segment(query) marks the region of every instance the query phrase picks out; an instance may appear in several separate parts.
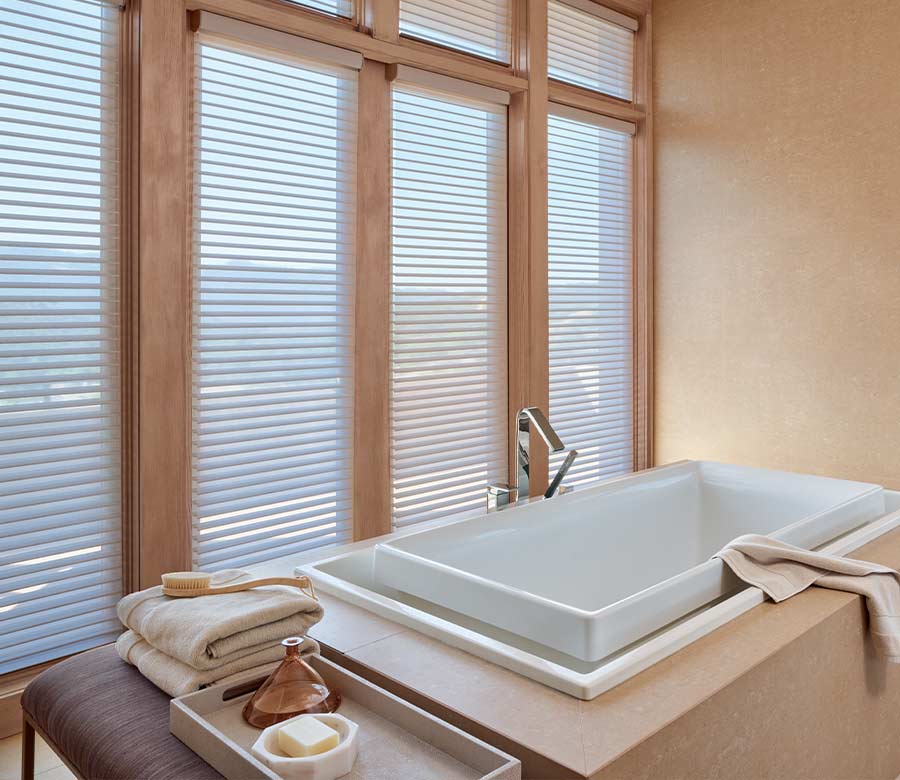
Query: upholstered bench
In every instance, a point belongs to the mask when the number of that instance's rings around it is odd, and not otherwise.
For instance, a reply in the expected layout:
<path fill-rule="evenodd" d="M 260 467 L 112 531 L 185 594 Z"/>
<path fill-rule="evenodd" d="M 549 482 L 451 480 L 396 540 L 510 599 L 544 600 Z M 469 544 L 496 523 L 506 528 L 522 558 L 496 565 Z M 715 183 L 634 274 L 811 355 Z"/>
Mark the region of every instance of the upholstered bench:
<path fill-rule="evenodd" d="M 23 724 L 23 780 L 32 780 L 34 773 L 34 733 L 38 733 L 76 775 L 87 780 L 222 780 L 221 775 L 169 733 L 169 696 L 157 688 L 132 667 L 121 661 L 113 647 L 109 646 L 84 653 L 57 664 L 35 678 L 22 694 Z"/>

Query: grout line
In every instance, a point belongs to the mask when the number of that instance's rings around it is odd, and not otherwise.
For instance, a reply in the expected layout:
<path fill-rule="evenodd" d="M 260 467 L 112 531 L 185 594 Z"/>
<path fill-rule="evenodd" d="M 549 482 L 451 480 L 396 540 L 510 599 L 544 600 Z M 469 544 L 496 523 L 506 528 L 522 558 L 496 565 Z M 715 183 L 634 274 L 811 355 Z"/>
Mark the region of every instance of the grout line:
<path fill-rule="evenodd" d="M 410 630 L 400 626 L 398 631 L 378 637 L 362 644 L 348 649 L 345 654 L 353 653 L 364 648 L 387 639 L 395 637 L 401 634 L 408 633 Z"/>
<path fill-rule="evenodd" d="M 578 723 L 579 737 L 582 749 L 583 771 L 584 776 L 588 776 L 588 767 L 587 754 L 585 740 L 585 715 L 584 711 L 586 702 L 582 700 L 579 700 L 577 709 L 578 715 Z"/>

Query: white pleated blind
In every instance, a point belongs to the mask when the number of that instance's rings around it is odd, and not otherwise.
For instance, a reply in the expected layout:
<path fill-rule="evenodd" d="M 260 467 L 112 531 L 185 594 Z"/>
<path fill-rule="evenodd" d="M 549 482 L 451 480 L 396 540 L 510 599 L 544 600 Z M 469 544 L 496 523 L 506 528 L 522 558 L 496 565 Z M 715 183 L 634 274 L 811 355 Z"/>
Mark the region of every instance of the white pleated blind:
<path fill-rule="evenodd" d="M 619 24 L 595 13 L 590 13 L 561 0 L 548 0 L 548 73 L 551 78 L 570 83 L 626 100 L 633 99 L 634 31 L 625 25 L 632 21 L 613 12 L 605 12 L 611 18 L 621 18 Z"/>
<path fill-rule="evenodd" d="M 581 121 L 569 110 L 559 109 L 563 115 L 551 114 L 548 125 L 549 221 L 549 305 L 550 417 L 564 443 L 580 452 L 566 480 L 570 485 L 629 472 L 633 467 L 632 334 L 631 302 L 632 298 L 632 136 L 592 121 Z M 551 466 L 557 469 L 562 457 L 551 458 Z"/>
<path fill-rule="evenodd" d="M 193 495 L 195 564 L 204 571 L 244 565 L 349 538 L 352 434 L 352 307 L 357 71 L 348 68 L 298 59 L 262 48 L 233 44 L 201 33 L 197 53 L 195 128 L 196 184 L 194 274 Z"/>
<path fill-rule="evenodd" d="M 352 16 L 352 5 L 351 0 L 288 0 L 288 1 L 300 6 L 330 14 L 348 18 Z"/>
<path fill-rule="evenodd" d="M 0 6 L 0 674 L 111 641 L 120 629 L 113 609 L 121 590 L 121 544 L 117 297 L 117 76 L 119 8 L 96 0 L 5 0 Z"/>
<path fill-rule="evenodd" d="M 402 34 L 504 63 L 510 62 L 511 12 L 510 0 L 456 0 L 450 3 L 440 0 L 400 0 L 400 30 Z"/>
<path fill-rule="evenodd" d="M 391 411 L 394 526 L 401 526 L 483 506 L 487 482 L 506 480 L 507 391 L 506 322 L 506 107 L 432 92 L 415 87 L 395 86 L 393 93 L 393 215 Z"/>

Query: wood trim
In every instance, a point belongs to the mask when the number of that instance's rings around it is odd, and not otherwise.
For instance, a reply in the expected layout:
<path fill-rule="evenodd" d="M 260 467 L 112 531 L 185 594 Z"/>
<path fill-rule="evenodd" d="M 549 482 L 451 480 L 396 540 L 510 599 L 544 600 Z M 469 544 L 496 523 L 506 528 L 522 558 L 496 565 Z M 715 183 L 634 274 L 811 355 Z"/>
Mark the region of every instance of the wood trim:
<path fill-rule="evenodd" d="M 630 136 L 636 135 L 636 123 L 623 120 L 594 112 L 590 112 L 583 109 L 556 103 L 551 103 L 550 112 L 554 115 L 580 122 L 590 124 Z"/>
<path fill-rule="evenodd" d="M 361 69 L 363 58 L 359 53 L 306 38 L 234 19 L 230 17 L 206 11 L 191 11 L 190 16 L 190 30 L 195 33 L 200 32 L 250 45 L 293 57 L 304 58 L 357 70 Z"/>
<path fill-rule="evenodd" d="M 637 18 L 640 24 L 642 17 L 650 13 L 652 8 L 652 0 L 593 0 L 598 4 L 632 17 Z"/>
<path fill-rule="evenodd" d="M 407 34 L 401 32 L 399 40 L 402 45 L 414 51 L 435 53 L 462 64 L 475 63 L 493 71 L 511 73 L 513 69 L 511 63 L 506 63 L 484 56 L 460 50 L 437 42 Z"/>
<path fill-rule="evenodd" d="M 22 712 L 20 704 L 21 694 L 31 681 L 42 672 L 70 656 L 69 656 L 0 675 L 0 739 L 19 733 L 22 723 Z"/>
<path fill-rule="evenodd" d="M 511 36 L 510 43 L 511 69 L 514 74 L 527 80 L 528 74 L 528 39 L 527 16 L 527 0 L 511 0 Z"/>
<path fill-rule="evenodd" d="M 130 0 L 123 13 L 120 29 L 121 60 L 119 70 L 119 148 L 120 208 L 119 227 L 120 259 L 120 290 L 119 313 L 120 318 L 121 426 L 121 509 L 123 542 L 122 567 L 123 587 L 125 591 L 133 590 L 138 554 L 135 527 L 137 490 L 135 473 L 137 422 L 135 414 L 137 349 L 136 339 L 137 283 L 134 266 L 138 201 L 137 182 L 137 135 L 139 24 L 140 0 Z M 0 739 L 19 733 L 22 725 L 21 693 L 38 674 L 63 660 L 66 657 L 0 675 Z"/>
<path fill-rule="evenodd" d="M 634 143 L 634 260 L 633 264 L 634 390 L 634 467 L 637 471 L 655 466 L 653 446 L 654 384 L 654 197 L 652 87 L 652 17 L 647 13 L 636 35 L 635 64 L 635 104 L 644 114 L 644 119 L 638 122 Z"/>
<path fill-rule="evenodd" d="M 624 14 L 612 8 L 606 3 L 595 2 L 595 0 L 559 0 L 577 10 L 593 15 L 595 17 L 627 29 L 633 32 L 637 30 L 639 24 L 638 19 L 634 15 Z"/>
<path fill-rule="evenodd" d="M 529 261 L 529 217 L 528 92 L 512 94 L 508 112 L 508 179 L 507 248 L 508 256 L 507 279 L 508 298 L 507 302 L 508 344 L 507 366 L 508 396 L 507 422 L 508 438 L 508 484 L 515 488 L 517 477 L 517 434 L 515 419 L 517 411 L 527 406 L 529 391 Z M 527 10 L 528 0 L 513 0 L 511 6 L 511 63 L 515 74 L 527 79 L 529 50 Z"/>
<path fill-rule="evenodd" d="M 360 0 L 363 10 L 363 26 L 376 39 L 393 43 L 397 43 L 399 39 L 399 0 Z"/>
<path fill-rule="evenodd" d="M 390 391 L 391 203 L 391 93 L 385 64 L 367 59 L 359 75 L 358 185 L 354 371 L 355 393 L 354 434 L 353 539 L 358 540 L 389 533 L 391 529 Z"/>
<path fill-rule="evenodd" d="M 138 427 L 137 407 L 138 391 L 138 311 L 137 236 L 139 196 L 138 150 L 140 83 L 140 0 L 129 0 L 122 12 L 120 32 L 118 159 L 119 167 L 119 306 L 121 481 L 122 580 L 124 592 L 136 589 L 140 552 L 138 546 Z M 0 675 L 0 739 L 19 733 L 22 728 L 23 716 L 20 704 L 21 695 L 27 685 L 39 674 L 69 656 Z"/>
<path fill-rule="evenodd" d="M 121 58 L 119 72 L 119 110 L 120 114 L 119 133 L 120 218 L 119 225 L 119 276 L 121 463 L 122 576 L 124 592 L 130 592 L 137 587 L 136 573 L 139 556 L 136 528 L 138 513 L 138 474 L 137 469 L 138 445 L 138 363 L 137 320 L 139 292 L 136 262 L 138 248 L 136 227 L 139 219 L 138 167 L 139 69 L 139 10 L 136 2 L 130 2 L 123 12 L 121 23 Z"/>
<path fill-rule="evenodd" d="M 650 18 L 645 0 L 611 0 L 604 5 L 641 18 L 637 39 L 634 104 L 547 79 L 546 4 L 516 0 L 513 4 L 512 65 L 508 68 L 398 36 L 398 0 L 368 0 L 362 8 L 372 37 L 347 23 L 270 0 L 132 0 L 123 81 L 135 87 L 125 102 L 123 146 L 123 212 L 134 219 L 122 221 L 123 251 L 133 256 L 133 265 L 123 266 L 123 518 L 133 509 L 136 523 L 125 522 L 126 549 L 133 551 L 134 565 L 124 564 L 127 589 L 155 584 L 161 572 L 190 566 L 190 91 L 192 65 L 183 9 L 207 10 L 357 51 L 368 58 L 360 78 L 360 120 L 368 132 L 360 134 L 357 289 L 367 291 L 356 300 L 356 415 L 354 503 L 367 509 L 359 514 L 354 539 L 390 531 L 389 373 L 390 230 L 389 221 L 390 102 L 384 64 L 401 63 L 511 92 L 509 127 L 509 315 L 509 389 L 509 417 L 526 404 L 549 408 L 547 336 L 546 121 L 548 100 L 639 124 L 635 145 L 635 468 L 652 464 L 652 119 L 650 115 Z M 535 495 L 546 485 L 546 451 L 535 441 L 531 485 Z M 511 429 L 510 464 L 514 453 Z"/>
<path fill-rule="evenodd" d="M 258 0 L 182 0 L 188 10 L 206 10 L 359 52 L 366 58 L 387 64 L 397 63 L 409 65 L 512 92 L 524 91 L 528 88 L 527 80 L 512 73 L 510 68 L 429 45 L 406 40 L 395 42 L 376 38 L 354 29 L 344 21 L 297 12 L 297 9 Z M 174 0 L 164 0 L 165 5 Z"/>
<path fill-rule="evenodd" d="M 643 107 L 573 85 L 550 79 L 549 84 L 549 101 L 607 116 L 624 121 L 636 123 L 645 118 L 646 112 Z"/>
<path fill-rule="evenodd" d="M 508 231 L 507 240 L 508 262 L 507 278 L 508 298 L 507 302 L 508 342 L 507 368 L 508 380 L 508 485 L 515 486 L 517 475 L 516 463 L 517 441 L 515 417 L 519 409 L 527 405 L 529 382 L 529 293 L 529 241 L 528 220 L 529 216 L 528 131 L 528 93 L 520 93 L 512 96 L 508 111 Z"/>
<path fill-rule="evenodd" d="M 508 105 L 510 101 L 510 94 L 505 91 L 472 83 L 468 81 L 400 64 L 387 65 L 388 79 L 392 82 L 396 81 L 401 84 L 413 84 L 427 89 L 482 101 L 499 105 Z"/>
<path fill-rule="evenodd" d="M 193 67 L 188 55 L 190 39 L 183 0 L 154 0 L 140 4 L 139 172 L 138 193 L 140 212 L 138 224 L 137 283 L 141 293 L 137 317 L 139 359 L 138 380 L 138 522 L 139 556 L 135 583 L 141 588 L 158 584 L 162 573 L 191 567 L 191 487 L 190 472 L 191 316 L 189 231 L 190 227 L 190 122 L 189 89 Z"/>
<path fill-rule="evenodd" d="M 20 732 L 21 726 L 22 711 L 20 706 L 21 690 L 0 694 L 0 740 L 16 734 Z"/>
<path fill-rule="evenodd" d="M 525 19 L 527 31 L 527 67 L 529 87 L 525 111 L 527 157 L 528 307 L 527 331 L 528 347 L 527 405 L 539 407 L 549 415 L 548 211 L 548 162 L 547 141 L 549 85 L 547 75 L 547 2 L 527 2 Z M 548 483 L 548 454 L 546 446 L 536 432 L 532 432 L 529 483 L 531 496 L 543 495 Z"/>

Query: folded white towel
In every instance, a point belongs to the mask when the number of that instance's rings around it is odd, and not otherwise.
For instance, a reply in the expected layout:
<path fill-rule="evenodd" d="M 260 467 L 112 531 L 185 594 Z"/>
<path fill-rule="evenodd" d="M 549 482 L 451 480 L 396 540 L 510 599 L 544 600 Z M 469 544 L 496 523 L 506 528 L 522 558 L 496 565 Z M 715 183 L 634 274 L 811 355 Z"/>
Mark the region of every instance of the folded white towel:
<path fill-rule="evenodd" d="M 741 580 L 759 588 L 776 602 L 787 599 L 812 585 L 859 594 L 865 597 L 870 617 L 870 630 L 875 647 L 889 662 L 900 663 L 900 573 L 883 565 L 805 550 L 761 535 L 744 535 L 733 540 L 714 556 L 723 560 Z"/>
<path fill-rule="evenodd" d="M 278 666 L 285 654 L 284 648 L 278 643 L 226 663 L 214 669 L 198 670 L 161 652 L 133 631 L 129 630 L 120 636 L 116 643 L 116 649 L 123 660 L 137 667 L 141 673 L 158 687 L 173 697 L 181 696 L 213 684 L 234 682 L 268 674 Z M 302 656 L 318 653 L 320 647 L 313 639 L 305 638 L 300 648 Z"/>
<path fill-rule="evenodd" d="M 118 602 L 117 611 L 120 621 L 158 651 L 198 671 L 217 671 L 244 657 L 257 655 L 270 649 L 288 636 L 305 636 L 309 629 L 322 618 L 323 610 L 318 601 L 291 586 L 268 586 L 235 593 L 186 598 L 173 598 L 162 595 L 161 585 L 125 596 Z M 241 581 L 252 576 L 240 570 L 226 570 L 213 575 L 212 584 L 219 585 Z"/>

